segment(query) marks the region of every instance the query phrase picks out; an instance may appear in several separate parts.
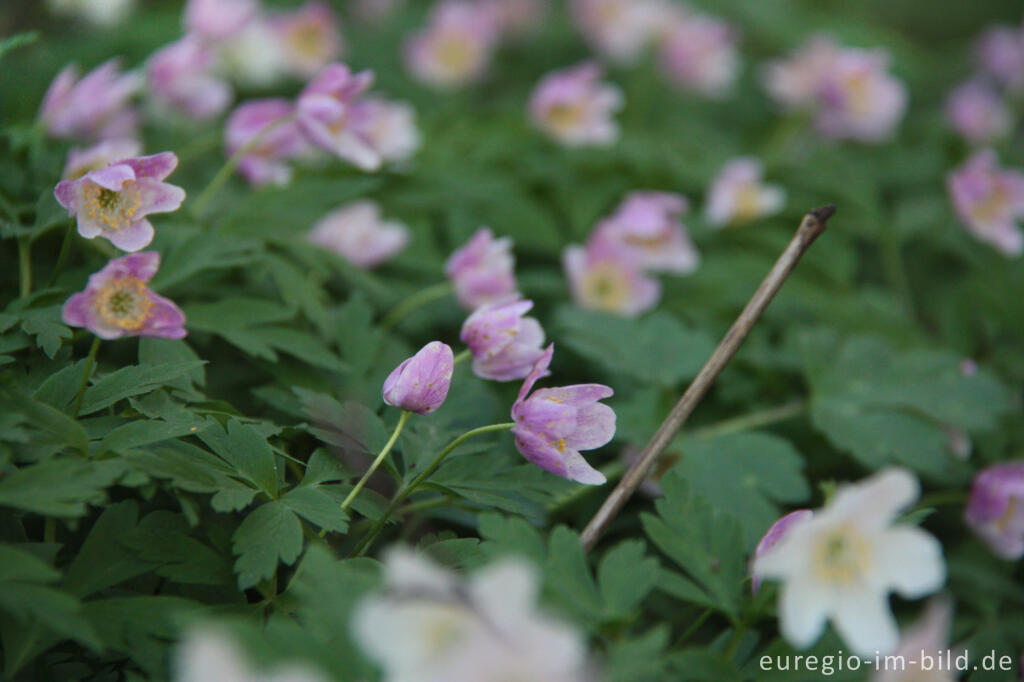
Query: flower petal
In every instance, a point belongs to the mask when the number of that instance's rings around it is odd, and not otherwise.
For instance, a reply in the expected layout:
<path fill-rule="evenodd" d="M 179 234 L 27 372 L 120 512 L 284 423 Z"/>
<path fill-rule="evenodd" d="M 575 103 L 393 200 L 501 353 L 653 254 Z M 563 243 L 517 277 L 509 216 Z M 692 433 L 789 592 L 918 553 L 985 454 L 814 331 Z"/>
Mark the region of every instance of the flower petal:
<path fill-rule="evenodd" d="M 137 251 L 147 246 L 152 242 L 155 232 L 153 226 L 148 220 L 143 218 L 119 230 L 108 232 L 105 236 L 117 247 L 128 252 Z"/>
<path fill-rule="evenodd" d="M 602 403 L 593 403 L 578 408 L 576 418 L 576 429 L 567 440 L 567 445 L 575 450 L 590 450 L 598 448 L 610 442 L 614 436 L 616 428 L 616 415 L 612 408 Z"/>
<path fill-rule="evenodd" d="M 587 485 L 602 485 L 608 481 L 602 473 L 591 466 L 578 451 L 572 450 L 565 453 L 566 473 L 566 478 Z"/>
<path fill-rule="evenodd" d="M 172 152 L 164 152 L 153 155 L 133 158 L 122 161 L 121 163 L 130 166 L 133 170 L 137 178 L 151 178 L 158 181 L 165 179 L 174 171 L 178 164 L 178 157 Z"/>
<path fill-rule="evenodd" d="M 172 212 L 178 209 L 184 201 L 186 194 L 182 188 L 150 178 L 139 178 L 136 185 L 140 193 L 141 206 L 138 215 L 148 215 L 154 213 L 161 213 Z"/>
<path fill-rule="evenodd" d="M 788 580 L 782 589 L 779 605 L 780 628 L 787 641 L 797 648 L 806 648 L 818 639 L 824 630 L 830 605 L 830 596 L 813 581 Z"/>
<path fill-rule="evenodd" d="M 902 596 L 908 598 L 916 598 L 939 591 L 945 580 L 945 567 L 941 545 L 934 537 L 915 527 L 905 526 L 895 526 L 877 539 L 874 550 L 879 578 L 884 581 L 884 587 L 893 589 Z"/>
<path fill-rule="evenodd" d="M 886 596 L 871 589 L 866 589 L 844 594 L 835 606 L 833 617 L 835 628 L 849 648 L 855 653 L 861 656 L 868 656 L 878 652 L 884 655 L 893 651 L 899 644 L 899 631 Z"/>

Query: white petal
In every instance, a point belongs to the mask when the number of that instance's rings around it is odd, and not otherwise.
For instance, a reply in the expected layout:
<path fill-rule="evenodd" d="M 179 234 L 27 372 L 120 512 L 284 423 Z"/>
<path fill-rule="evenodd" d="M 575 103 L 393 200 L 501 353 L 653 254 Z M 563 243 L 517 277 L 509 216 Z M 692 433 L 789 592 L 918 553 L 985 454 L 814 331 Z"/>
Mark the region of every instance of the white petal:
<path fill-rule="evenodd" d="M 470 585 L 470 591 L 473 602 L 488 622 L 510 627 L 527 622 L 534 609 L 538 590 L 538 582 L 536 571 L 528 564 L 520 560 L 508 559 L 492 565 L 474 575 Z"/>
<path fill-rule="evenodd" d="M 816 582 L 809 580 L 788 580 L 784 586 L 780 597 L 779 608 L 780 627 L 783 635 L 794 647 L 805 648 L 815 642 L 823 632 L 832 600 L 831 595 Z"/>
<path fill-rule="evenodd" d="M 837 604 L 833 616 L 835 628 L 849 648 L 856 654 L 862 656 L 872 656 L 877 651 L 883 654 L 890 653 L 897 647 L 899 640 L 899 632 L 886 596 L 871 590 L 861 590 L 844 594 Z"/>
<path fill-rule="evenodd" d="M 919 484 L 917 478 L 908 470 L 900 468 L 888 468 L 859 483 L 845 486 L 839 489 L 833 501 L 823 512 L 831 518 L 846 517 L 853 519 L 862 527 L 872 529 L 881 529 L 889 526 L 895 517 L 917 499 L 919 492 Z"/>
<path fill-rule="evenodd" d="M 878 579 L 884 583 L 880 587 L 892 589 L 905 598 L 916 598 L 937 592 L 945 582 L 945 568 L 941 544 L 935 538 L 918 528 L 907 526 L 897 526 L 881 534 L 874 543 L 874 558 Z"/>

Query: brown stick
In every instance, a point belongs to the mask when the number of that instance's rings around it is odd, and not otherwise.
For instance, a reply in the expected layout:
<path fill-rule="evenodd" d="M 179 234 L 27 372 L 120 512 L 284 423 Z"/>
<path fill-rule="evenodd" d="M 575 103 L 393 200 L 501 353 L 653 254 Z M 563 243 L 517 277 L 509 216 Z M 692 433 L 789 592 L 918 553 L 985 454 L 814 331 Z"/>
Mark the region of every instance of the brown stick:
<path fill-rule="evenodd" d="M 825 231 L 828 219 L 835 213 L 835 206 L 829 205 L 808 212 L 804 217 L 795 235 L 732 326 L 649 442 L 637 461 L 626 473 L 585 528 L 580 538 L 586 550 L 591 550 L 609 524 L 647 476 L 659 458 L 740 346 L 747 335 L 814 240 Z"/>

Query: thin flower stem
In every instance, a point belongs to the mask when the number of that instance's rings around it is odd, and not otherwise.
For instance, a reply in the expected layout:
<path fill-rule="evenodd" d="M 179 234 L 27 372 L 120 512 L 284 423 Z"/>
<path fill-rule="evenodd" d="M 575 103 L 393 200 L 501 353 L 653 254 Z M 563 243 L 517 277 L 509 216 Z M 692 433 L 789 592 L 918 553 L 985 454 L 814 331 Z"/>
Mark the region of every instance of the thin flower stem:
<path fill-rule="evenodd" d="M 470 357 L 472 353 L 469 349 L 466 349 L 454 356 L 453 365 L 456 366 L 461 362 L 465 360 Z"/>
<path fill-rule="evenodd" d="M 71 417 L 76 419 L 80 410 L 87 385 L 93 369 L 95 365 L 97 356 L 101 341 L 100 337 L 95 337 L 91 346 L 81 381 L 77 392 L 72 410 Z"/>
<path fill-rule="evenodd" d="M 476 436 L 498 431 L 508 430 L 515 426 L 515 422 L 508 422 L 480 427 L 471 430 L 459 436 L 443 449 L 427 467 L 408 484 L 398 490 L 385 512 L 356 546 L 352 552 L 353 557 L 362 556 L 369 548 L 372 542 L 384 527 L 390 517 L 404 500 L 416 490 L 440 465 L 451 452 L 464 442 Z"/>
<path fill-rule="evenodd" d="M 673 650 L 679 649 L 693 634 L 697 632 L 707 619 L 713 614 L 714 610 L 711 606 L 705 609 L 680 636 L 672 647 Z"/>
<path fill-rule="evenodd" d="M 372 475 L 382 463 L 393 447 L 404 427 L 411 413 L 407 410 L 403 410 L 395 429 L 387 442 L 374 460 L 369 468 L 341 504 L 342 511 L 346 511 L 354 499 L 361 490 Z"/>
<path fill-rule="evenodd" d="M 21 237 L 18 241 L 20 284 L 20 297 L 27 297 L 31 292 L 32 285 L 31 262 L 31 244 L 28 237 Z"/>
<path fill-rule="evenodd" d="M 586 551 L 592 549 L 609 524 L 648 475 L 662 454 L 672 441 L 724 368 L 732 358 L 752 328 L 815 239 L 825 231 L 828 219 L 835 213 L 835 207 L 830 205 L 807 212 L 796 233 L 757 290 L 695 378 L 645 447 L 638 460 L 625 474 L 584 529 L 580 539 Z"/>
<path fill-rule="evenodd" d="M 294 121 L 294 116 L 285 116 L 268 124 L 232 155 L 219 170 L 209 183 L 192 204 L 191 209 L 194 216 L 200 216 L 206 207 L 216 194 L 227 181 L 235 171 L 245 156 L 256 150 L 261 143 L 274 131 Z"/>
<path fill-rule="evenodd" d="M 388 331 L 392 329 L 409 314 L 418 308 L 452 294 L 453 288 L 450 282 L 445 281 L 420 290 L 401 301 L 382 319 L 379 325 L 381 329 Z"/>
<path fill-rule="evenodd" d="M 55 267 L 47 286 L 53 286 L 56 282 L 59 275 L 63 268 L 67 259 L 76 229 L 76 223 L 72 220 L 69 225 L 60 249 Z"/>

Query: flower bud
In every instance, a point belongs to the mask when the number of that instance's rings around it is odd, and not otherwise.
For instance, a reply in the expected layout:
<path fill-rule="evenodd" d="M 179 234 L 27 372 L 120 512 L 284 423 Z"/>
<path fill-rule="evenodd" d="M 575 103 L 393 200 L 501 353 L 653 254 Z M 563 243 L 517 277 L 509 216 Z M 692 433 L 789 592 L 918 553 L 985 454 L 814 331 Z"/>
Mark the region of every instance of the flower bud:
<path fill-rule="evenodd" d="M 443 404 L 448 393 L 454 366 L 453 352 L 449 346 L 439 341 L 434 341 L 429 343 L 412 357 L 404 361 L 388 376 L 383 385 L 383 400 L 389 405 L 424 415 L 434 411 Z"/>

